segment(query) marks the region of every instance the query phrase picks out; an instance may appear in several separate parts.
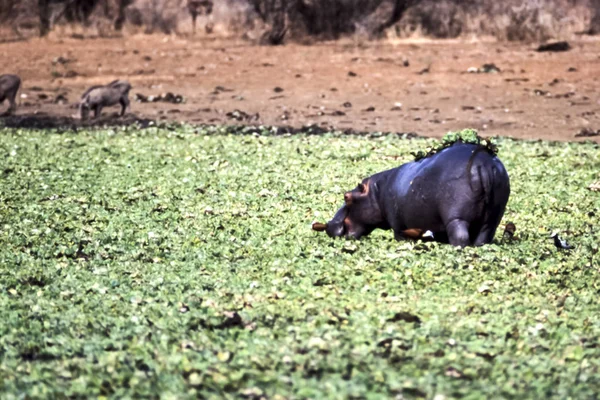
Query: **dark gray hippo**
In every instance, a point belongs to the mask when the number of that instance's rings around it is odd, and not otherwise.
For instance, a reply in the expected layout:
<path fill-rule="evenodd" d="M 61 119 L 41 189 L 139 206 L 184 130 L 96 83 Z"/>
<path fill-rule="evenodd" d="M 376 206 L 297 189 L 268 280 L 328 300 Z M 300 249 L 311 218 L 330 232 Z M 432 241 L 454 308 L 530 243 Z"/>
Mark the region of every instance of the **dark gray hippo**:
<path fill-rule="evenodd" d="M 381 172 L 363 180 L 356 188 L 344 194 L 345 203 L 328 223 L 312 225 L 315 230 L 325 230 L 330 237 L 359 238 L 369 234 L 375 229 L 393 229 L 396 239 L 408 237 L 418 237 L 425 231 L 436 240 L 460 247 L 490 243 L 503 216 L 510 193 L 509 177 L 501 161 L 484 146 L 459 142 L 428 157 L 404 164 L 396 168 Z"/>

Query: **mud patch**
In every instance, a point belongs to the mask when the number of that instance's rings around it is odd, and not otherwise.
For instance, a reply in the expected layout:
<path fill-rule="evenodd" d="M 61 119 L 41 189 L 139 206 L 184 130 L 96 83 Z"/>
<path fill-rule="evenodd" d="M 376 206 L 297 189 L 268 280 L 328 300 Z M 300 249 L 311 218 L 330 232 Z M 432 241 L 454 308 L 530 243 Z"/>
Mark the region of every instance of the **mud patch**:
<path fill-rule="evenodd" d="M 156 121 L 150 119 L 140 118 L 133 115 L 126 115 L 119 118 L 115 118 L 108 116 L 102 117 L 92 120 L 84 121 L 70 117 L 44 114 L 27 114 L 25 115 L 13 115 L 0 118 L 0 126 L 8 128 L 35 129 L 45 130 L 46 129 L 75 130 L 86 128 L 101 128 L 136 125 L 141 129 L 157 125 Z"/>
<path fill-rule="evenodd" d="M 302 46 L 292 44 L 275 47 L 261 47 L 233 39 L 166 38 L 162 34 L 122 38 L 98 38 L 93 41 L 64 39 L 4 44 L 4 68 L 19 72 L 24 82 L 16 116 L 0 122 L 7 126 L 41 128 L 82 126 L 71 119 L 76 99 L 90 86 L 121 79 L 130 81 L 138 94 L 172 93 L 185 99 L 181 103 L 165 101 L 132 102 L 130 112 L 145 121 L 215 125 L 283 126 L 278 130 L 286 132 L 291 125 L 296 132 L 310 126 L 310 131 L 379 132 L 415 132 L 428 137 L 440 137 L 449 132 L 473 127 L 486 136 L 505 136 L 527 139 L 598 141 L 600 136 L 574 136 L 584 128 L 600 126 L 600 118 L 595 101 L 600 85 L 596 79 L 597 63 L 600 41 L 572 39 L 568 52 L 544 53 L 527 44 L 422 40 L 424 41 L 368 42 L 358 46 L 348 40 Z M 69 79 L 52 76 L 53 68 L 63 68 L 63 64 L 51 64 L 60 54 L 81 75 Z M 115 113 L 107 113 L 109 120 L 102 118 L 83 126 L 128 125 L 131 117 L 114 120 Z M 465 73 L 469 68 L 486 64 L 496 65 L 500 73 Z M 141 69 L 154 72 L 142 75 L 135 75 Z"/>

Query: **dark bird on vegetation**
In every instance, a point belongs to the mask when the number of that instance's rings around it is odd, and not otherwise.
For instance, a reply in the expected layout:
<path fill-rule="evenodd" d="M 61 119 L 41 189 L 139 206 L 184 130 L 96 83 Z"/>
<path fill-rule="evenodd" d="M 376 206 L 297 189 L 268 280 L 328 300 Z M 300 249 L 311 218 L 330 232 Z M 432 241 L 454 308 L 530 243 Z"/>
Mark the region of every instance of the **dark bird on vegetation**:
<path fill-rule="evenodd" d="M 505 229 L 503 235 L 503 239 L 507 240 L 511 240 L 515 238 L 514 237 L 516 231 L 516 227 L 514 223 L 510 222 L 505 225 Z"/>
<path fill-rule="evenodd" d="M 421 239 L 431 239 L 431 240 L 435 239 L 434 234 L 432 231 L 428 230 L 422 234 Z"/>
<path fill-rule="evenodd" d="M 562 250 L 567 250 L 574 249 L 574 246 L 568 244 L 566 240 L 559 237 L 558 233 L 554 233 L 549 237 L 554 239 L 554 244 L 557 249 Z"/>

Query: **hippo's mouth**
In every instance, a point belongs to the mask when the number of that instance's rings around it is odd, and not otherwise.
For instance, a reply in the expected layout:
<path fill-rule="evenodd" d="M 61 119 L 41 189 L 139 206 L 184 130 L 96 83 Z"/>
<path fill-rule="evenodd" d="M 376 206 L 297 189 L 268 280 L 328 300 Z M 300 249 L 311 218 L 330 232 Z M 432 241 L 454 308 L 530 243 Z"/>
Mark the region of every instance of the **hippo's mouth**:
<path fill-rule="evenodd" d="M 325 231 L 331 237 L 339 237 L 343 236 L 350 237 L 354 237 L 354 232 L 348 232 L 348 229 L 345 223 L 334 225 L 330 223 L 322 224 L 324 223 L 314 222 L 312 225 L 312 230 L 320 232 Z"/>
<path fill-rule="evenodd" d="M 328 228 L 327 233 L 330 237 L 340 237 L 345 236 L 347 237 L 349 233 L 345 223 L 341 222 L 343 223 L 338 224 L 333 227 L 329 228 L 330 224 L 328 224 Z"/>
<path fill-rule="evenodd" d="M 348 236 L 349 231 L 351 230 L 348 224 L 348 216 L 349 212 L 348 208 L 344 206 L 338 212 L 334 217 L 328 224 L 327 234 L 331 237 L 339 237 Z"/>
<path fill-rule="evenodd" d="M 348 232 L 348 228 L 346 223 L 346 219 L 348 215 L 348 210 L 346 206 L 342 206 L 337 212 L 334 216 L 328 223 L 320 225 L 320 228 L 324 228 L 328 236 L 333 238 L 338 237 L 344 236 Z M 313 227 L 314 230 L 314 224 Z"/>
<path fill-rule="evenodd" d="M 358 229 L 360 230 L 354 229 L 357 228 L 350 223 L 346 218 L 344 220 L 333 225 L 329 222 L 327 229 L 327 234 L 331 237 L 344 237 L 348 239 L 359 239 L 364 234 L 364 230 Z"/>
<path fill-rule="evenodd" d="M 329 237 L 335 238 L 338 237 L 342 237 L 358 239 L 362 236 L 369 233 L 373 229 L 365 229 L 365 227 L 360 224 L 355 224 L 349 217 L 349 211 L 347 206 L 343 206 L 328 223 L 325 224 L 317 222 L 313 223 L 312 229 L 316 231 L 325 231 Z"/>

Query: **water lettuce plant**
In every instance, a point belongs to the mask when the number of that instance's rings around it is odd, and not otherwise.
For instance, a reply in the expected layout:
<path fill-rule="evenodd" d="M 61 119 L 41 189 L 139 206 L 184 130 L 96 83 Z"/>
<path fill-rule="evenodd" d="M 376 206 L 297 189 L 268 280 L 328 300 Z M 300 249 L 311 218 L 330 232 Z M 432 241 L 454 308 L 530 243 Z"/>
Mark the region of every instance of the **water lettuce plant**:
<path fill-rule="evenodd" d="M 510 174 L 512 191 L 504 221 L 515 223 L 515 240 L 502 239 L 502 228 L 491 246 L 461 249 L 436 243 L 396 242 L 390 232 L 379 231 L 360 241 L 333 240 L 311 230 L 311 221 L 328 219 L 341 203 L 344 192 L 366 176 L 413 159 L 411 152 L 437 145 L 435 141 L 390 135 L 350 136 L 340 134 L 308 135 L 229 134 L 227 128 L 198 128 L 182 126 L 169 129 L 112 129 L 70 132 L 0 129 L 0 397 L 4 399 L 69 397 L 78 398 L 345 398 L 594 398 L 600 389 L 599 220 L 600 194 L 587 188 L 600 178 L 599 145 L 497 139 L 498 153 Z M 558 251 L 549 236 L 555 230 L 577 247 L 573 251 Z"/>

